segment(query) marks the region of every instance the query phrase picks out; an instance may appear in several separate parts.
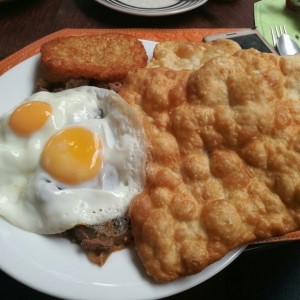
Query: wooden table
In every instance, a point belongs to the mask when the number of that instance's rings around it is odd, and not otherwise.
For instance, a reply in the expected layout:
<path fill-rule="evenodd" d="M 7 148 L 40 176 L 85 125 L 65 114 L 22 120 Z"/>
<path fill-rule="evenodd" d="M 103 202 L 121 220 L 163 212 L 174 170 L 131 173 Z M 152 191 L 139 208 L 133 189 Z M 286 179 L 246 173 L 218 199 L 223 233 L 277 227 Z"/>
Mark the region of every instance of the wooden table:
<path fill-rule="evenodd" d="M 120 13 L 112 10 L 104 6 L 93 0 L 32 0 L 20 1 L 16 0 L 12 2 L 0 4 L 0 58 L 4 58 L 36 40 L 46 35 L 64 28 L 223 28 L 235 28 L 250 27 L 254 26 L 253 9 L 254 0 L 236 0 L 232 2 L 227 2 L 223 0 L 210 0 L 202 6 L 189 12 L 173 16 L 159 17 L 141 17 Z"/>
<path fill-rule="evenodd" d="M 109 9 L 92 0 L 24 0 L 0 4 L 0 59 L 6 57 L 36 40 L 44 36 L 64 28 L 245 28 L 254 26 L 253 8 L 254 0 L 238 0 L 231 2 L 219 0 L 210 0 L 204 5 L 192 11 L 178 15 L 163 17 L 140 17 L 119 13 Z M 168 300 L 192 299 L 265 299 L 299 299 L 300 289 L 300 242 L 292 242 L 269 247 L 264 247 L 259 250 L 247 250 L 230 265 L 214 277 L 199 285 L 189 290 L 167 298 Z M 21 284 L 4 273 L 0 272 L 1 299 L 11 299 L 54 300 L 55 298 L 43 294 Z"/>

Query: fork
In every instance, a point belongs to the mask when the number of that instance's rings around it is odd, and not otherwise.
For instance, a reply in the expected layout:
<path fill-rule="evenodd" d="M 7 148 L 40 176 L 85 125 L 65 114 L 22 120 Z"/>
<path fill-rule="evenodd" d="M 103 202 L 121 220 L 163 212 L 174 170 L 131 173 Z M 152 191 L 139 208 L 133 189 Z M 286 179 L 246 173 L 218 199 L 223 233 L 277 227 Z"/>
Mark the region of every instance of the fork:
<path fill-rule="evenodd" d="M 287 31 L 285 25 L 279 25 L 272 28 L 271 26 L 271 32 L 274 48 L 277 44 L 278 40 L 281 35 L 286 34 L 287 34 Z"/>
<path fill-rule="evenodd" d="M 300 48 L 296 41 L 291 38 L 287 33 L 287 31 L 284 25 L 283 26 L 277 25 L 279 26 L 275 26 L 275 28 L 271 28 L 271 32 L 273 41 L 274 47 L 279 54 L 282 55 L 293 55 L 299 53 L 300 53 Z"/>

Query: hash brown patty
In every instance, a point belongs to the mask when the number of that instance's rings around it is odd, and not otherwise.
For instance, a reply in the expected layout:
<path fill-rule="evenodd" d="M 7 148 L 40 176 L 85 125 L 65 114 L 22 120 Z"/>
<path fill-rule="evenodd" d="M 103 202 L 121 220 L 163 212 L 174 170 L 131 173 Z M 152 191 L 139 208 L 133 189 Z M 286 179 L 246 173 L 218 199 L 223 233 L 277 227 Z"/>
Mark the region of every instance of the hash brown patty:
<path fill-rule="evenodd" d="M 56 38 L 42 45 L 41 50 L 41 58 L 46 70 L 52 74 L 64 79 L 69 78 L 82 78 L 82 77 L 105 81 L 121 80 L 126 76 L 129 71 L 133 71 L 145 67 L 147 60 L 147 55 L 143 45 L 138 39 L 132 36 L 123 34 L 108 33 L 104 34 L 85 36 L 73 36 Z"/>

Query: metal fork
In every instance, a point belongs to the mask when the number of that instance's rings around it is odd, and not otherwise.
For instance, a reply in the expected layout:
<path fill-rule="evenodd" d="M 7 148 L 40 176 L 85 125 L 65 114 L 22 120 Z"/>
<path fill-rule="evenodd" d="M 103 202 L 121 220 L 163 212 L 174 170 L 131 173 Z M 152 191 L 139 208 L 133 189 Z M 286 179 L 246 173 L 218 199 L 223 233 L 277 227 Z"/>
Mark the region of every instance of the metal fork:
<path fill-rule="evenodd" d="M 287 31 L 285 25 L 279 25 L 272 28 L 271 26 L 271 32 L 274 48 L 277 44 L 278 40 L 281 35 L 286 34 L 287 34 Z"/>

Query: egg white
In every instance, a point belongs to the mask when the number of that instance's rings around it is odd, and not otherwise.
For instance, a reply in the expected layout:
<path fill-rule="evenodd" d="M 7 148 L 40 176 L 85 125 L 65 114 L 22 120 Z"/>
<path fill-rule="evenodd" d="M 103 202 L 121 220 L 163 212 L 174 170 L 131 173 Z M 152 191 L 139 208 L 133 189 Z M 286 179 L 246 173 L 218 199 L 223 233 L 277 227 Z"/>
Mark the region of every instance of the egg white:
<path fill-rule="evenodd" d="M 94 87 L 81 87 L 56 93 L 40 92 L 33 95 L 24 101 L 35 100 L 48 102 L 52 107 L 52 116 L 42 128 L 28 137 L 19 137 L 8 127 L 8 121 L 11 111 L 4 114 L 0 120 L 0 215 L 13 224 L 23 229 L 42 234 L 53 234 L 61 232 L 80 224 L 93 225 L 102 223 L 125 215 L 134 196 L 141 192 L 144 186 L 144 170 L 146 159 L 146 141 L 142 125 L 138 118 L 127 103 L 114 92 Z M 101 138 L 103 145 L 103 166 L 97 176 L 91 180 L 77 185 L 67 185 L 52 178 L 39 164 L 40 155 L 47 140 L 56 132 L 69 126 L 82 126 L 94 132 Z"/>

